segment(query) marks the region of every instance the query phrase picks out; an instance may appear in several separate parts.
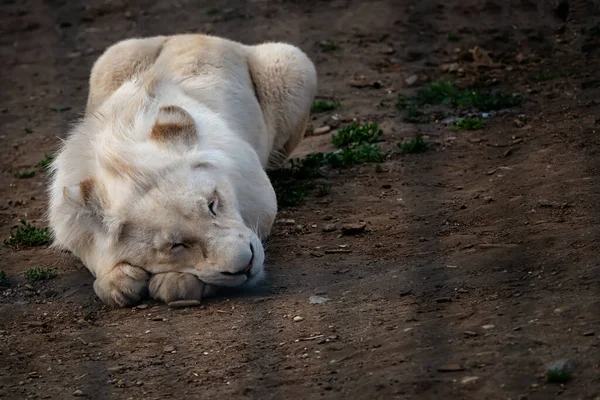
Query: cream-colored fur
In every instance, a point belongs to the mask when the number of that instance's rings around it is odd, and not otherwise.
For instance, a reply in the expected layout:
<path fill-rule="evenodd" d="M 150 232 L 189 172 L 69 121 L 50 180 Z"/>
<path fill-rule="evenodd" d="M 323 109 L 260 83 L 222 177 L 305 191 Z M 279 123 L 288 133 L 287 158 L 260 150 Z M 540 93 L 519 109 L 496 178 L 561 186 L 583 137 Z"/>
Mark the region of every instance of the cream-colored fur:
<path fill-rule="evenodd" d="M 301 140 L 316 90 L 316 74 L 313 64 L 302 51 L 288 44 L 274 43 L 248 46 L 220 38 L 202 35 L 180 35 L 176 36 L 126 40 L 109 47 L 93 66 L 85 117 L 73 129 L 52 166 L 54 174 L 50 190 L 50 222 L 57 246 L 71 251 L 80 258 L 95 277 L 94 288 L 99 297 L 108 304 L 122 306 L 134 304 L 143 298 L 149 290 L 152 297 L 165 301 L 199 298 L 214 293 L 216 287 L 252 284 L 263 277 L 264 252 L 261 240 L 268 236 L 277 211 L 275 194 L 265 172 L 268 165 L 281 163 Z"/>

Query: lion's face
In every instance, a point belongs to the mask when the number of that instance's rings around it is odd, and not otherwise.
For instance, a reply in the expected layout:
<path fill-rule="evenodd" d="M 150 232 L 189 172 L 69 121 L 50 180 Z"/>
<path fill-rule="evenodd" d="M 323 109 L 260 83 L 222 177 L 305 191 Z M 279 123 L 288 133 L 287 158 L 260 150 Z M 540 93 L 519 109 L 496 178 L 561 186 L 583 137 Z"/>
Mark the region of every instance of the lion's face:
<path fill-rule="evenodd" d="M 226 177 L 218 175 L 218 170 L 204 166 L 183 166 L 166 174 L 131 204 L 119 212 L 119 224 L 113 249 L 116 261 L 138 266 L 152 273 L 175 271 L 192 273 L 204 282 L 215 285 L 230 287 L 257 282 L 263 275 L 264 249 L 258 236 L 245 225 L 238 210 L 233 190 Z"/>

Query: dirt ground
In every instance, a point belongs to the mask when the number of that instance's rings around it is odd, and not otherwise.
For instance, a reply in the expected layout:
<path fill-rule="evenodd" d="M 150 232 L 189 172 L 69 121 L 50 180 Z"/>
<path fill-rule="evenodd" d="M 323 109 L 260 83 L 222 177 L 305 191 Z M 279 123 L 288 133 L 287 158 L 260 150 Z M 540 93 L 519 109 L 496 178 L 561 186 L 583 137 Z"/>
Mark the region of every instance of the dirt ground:
<path fill-rule="evenodd" d="M 211 33 L 250 44 L 267 40 L 284 40 L 300 46 L 315 62 L 319 75 L 319 99 L 339 99 L 343 108 L 313 117 L 314 128 L 354 119 L 378 122 L 391 155 L 379 171 L 371 164 L 331 173 L 332 193 L 322 198 L 310 197 L 304 206 L 283 209 L 268 245 L 268 279 L 252 292 L 226 292 L 195 309 L 173 310 L 152 301 L 133 309 L 108 309 L 94 296 L 91 276 L 74 257 L 41 247 L 17 250 L 0 245 L 0 270 L 5 271 L 12 286 L 0 292 L 0 397 L 13 399 L 68 398 L 77 395 L 93 399 L 238 398 L 242 399 L 327 398 L 376 399 L 600 399 L 600 204 L 600 125 L 600 32 L 598 7 L 587 1 L 547 1 L 541 13 L 533 0 L 514 1 L 504 9 L 491 0 L 336 1 L 126 1 L 2 0 L 0 11 L 1 92 L 0 101 L 1 145 L 0 234 L 4 239 L 21 218 L 44 227 L 46 175 L 38 171 L 31 179 L 17 179 L 14 172 L 34 166 L 47 154 L 55 151 L 72 123 L 84 110 L 90 66 L 107 46 L 126 37 L 189 32 Z M 442 78 L 522 94 L 524 103 L 490 118 L 484 130 L 455 133 L 441 122 L 407 124 L 395 104 L 398 93 L 409 94 L 425 82 Z M 546 365 L 565 358 L 575 364 L 572 380 L 566 384 L 546 383 Z M 400 155 L 395 144 L 420 132 L 436 146 L 423 154 Z M 367 222 L 366 232 L 352 236 L 322 231 L 325 224 Z M 31 267 L 56 268 L 58 277 L 43 283 L 28 283 L 23 274 Z M 475 69 L 469 50 L 478 44 L 499 65 Z M 328 149 L 331 134 L 307 138 L 298 154 Z M 348 83 L 361 75 L 378 84 L 358 89 Z M 328 297 L 324 304 L 309 304 L 311 294 Z M 412 88 L 405 81 L 415 74 L 419 78 Z M 460 71 L 442 72 L 457 61 Z M 448 41 L 448 33 L 459 35 L 458 41 Z"/>

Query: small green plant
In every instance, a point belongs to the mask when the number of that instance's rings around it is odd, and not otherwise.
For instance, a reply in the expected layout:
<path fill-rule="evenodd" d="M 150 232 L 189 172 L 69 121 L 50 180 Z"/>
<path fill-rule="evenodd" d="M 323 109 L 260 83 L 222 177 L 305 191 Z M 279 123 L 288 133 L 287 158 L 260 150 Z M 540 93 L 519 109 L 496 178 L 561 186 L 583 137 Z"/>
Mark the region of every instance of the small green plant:
<path fill-rule="evenodd" d="M 378 141 L 384 132 L 375 123 L 371 123 L 360 125 L 356 122 L 353 123 L 340 129 L 337 134 L 332 136 L 332 141 L 335 146 L 339 148 L 350 146 L 354 146 L 365 143 L 373 143 Z"/>
<path fill-rule="evenodd" d="M 414 107 L 415 109 L 427 105 L 446 105 L 455 108 L 474 108 L 480 111 L 486 112 L 519 105 L 522 101 L 522 97 L 518 95 L 507 94 L 502 92 L 497 92 L 485 91 L 473 88 L 462 89 L 458 89 L 452 81 L 436 81 L 429 84 L 419 90 L 415 96 L 411 97 L 401 94 L 398 96 L 397 107 L 404 110 Z"/>
<path fill-rule="evenodd" d="M 20 225 L 12 229 L 10 233 L 10 237 L 4 241 L 5 245 L 13 247 L 27 247 L 42 246 L 50 243 L 51 235 L 48 227 L 44 228 L 38 228 L 31 225 L 25 221 L 21 221 Z"/>
<path fill-rule="evenodd" d="M 33 268 L 26 271 L 26 278 L 30 281 L 34 282 L 48 280 L 53 278 L 57 275 L 56 271 L 52 269 L 37 268 Z"/>
<path fill-rule="evenodd" d="M 48 168 L 52 162 L 54 158 L 54 156 L 50 154 L 45 154 L 44 158 L 35 166 L 38 168 L 44 169 L 44 170 Z"/>
<path fill-rule="evenodd" d="M 214 7 L 210 7 L 205 10 L 205 14 L 208 16 L 214 16 L 220 13 L 220 11 L 218 8 Z"/>
<path fill-rule="evenodd" d="M 33 177 L 35 174 L 36 170 L 32 168 L 27 169 L 21 170 L 20 170 L 15 173 L 15 177 L 19 179 L 24 179 Z"/>
<path fill-rule="evenodd" d="M 325 160 L 326 164 L 334 168 L 347 168 L 356 165 L 367 163 L 379 163 L 383 161 L 385 157 L 378 145 L 365 143 L 361 145 L 352 147 L 346 147 L 340 150 L 325 155 Z"/>
<path fill-rule="evenodd" d="M 24 128 L 24 130 L 26 134 L 30 134 L 33 133 L 33 130 L 29 128 Z"/>
<path fill-rule="evenodd" d="M 447 38 L 447 40 L 452 42 L 456 42 L 461 40 L 461 38 L 458 34 L 454 33 L 448 33 Z"/>
<path fill-rule="evenodd" d="M 404 143 L 405 144 L 399 143 L 397 145 L 401 150 L 403 154 L 412 154 L 419 153 L 427 151 L 431 146 L 424 140 L 423 136 L 419 134 L 412 139 L 408 142 Z"/>
<path fill-rule="evenodd" d="M 471 117 L 467 117 L 465 118 L 461 118 L 456 120 L 452 125 L 452 130 L 456 132 L 459 131 L 466 131 L 482 129 L 485 126 L 486 122 L 483 118 Z"/>
<path fill-rule="evenodd" d="M 10 286 L 6 273 L 4 271 L 0 271 L 0 287 L 6 287 Z"/>
<path fill-rule="evenodd" d="M 339 45 L 333 42 L 329 41 L 323 41 L 319 43 L 319 44 L 321 51 L 327 53 L 331 53 L 336 51 L 340 49 Z"/>
<path fill-rule="evenodd" d="M 323 101 L 316 101 L 312 103 L 311 108 L 311 112 L 314 113 L 319 113 L 331 111 L 337 109 L 341 107 L 341 103 L 339 101 L 335 100 L 333 102 Z"/>

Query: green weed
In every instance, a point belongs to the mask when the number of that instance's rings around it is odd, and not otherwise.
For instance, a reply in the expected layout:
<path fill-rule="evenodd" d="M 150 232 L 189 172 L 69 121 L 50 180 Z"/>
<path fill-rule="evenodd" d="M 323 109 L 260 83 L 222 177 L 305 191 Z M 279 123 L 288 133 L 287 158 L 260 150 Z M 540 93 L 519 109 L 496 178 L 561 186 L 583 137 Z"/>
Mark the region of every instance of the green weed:
<path fill-rule="evenodd" d="M 205 10 L 205 14 L 208 16 L 214 16 L 220 13 L 220 11 L 218 8 L 214 7 L 210 7 Z"/>
<path fill-rule="evenodd" d="M 403 154 L 414 154 L 423 152 L 427 151 L 430 147 L 429 143 L 425 142 L 422 135 L 418 135 L 408 142 L 403 144 L 399 142 L 397 145 L 401 150 Z"/>
<path fill-rule="evenodd" d="M 448 33 L 447 38 L 447 40 L 452 42 L 456 42 L 461 40 L 461 38 L 458 34 L 454 33 Z"/>
<path fill-rule="evenodd" d="M 50 154 L 51 155 L 46 154 L 44 157 L 36 166 L 38 168 L 44 169 L 44 170 L 48 168 L 52 162 L 54 158 L 54 156 Z"/>
<path fill-rule="evenodd" d="M 10 237 L 4 241 L 5 245 L 13 247 L 27 247 L 42 246 L 50 243 L 51 235 L 48 227 L 44 228 L 38 228 L 31 225 L 25 221 L 21 221 L 21 225 L 12 229 L 10 233 Z"/>
<path fill-rule="evenodd" d="M 356 165 L 367 163 L 379 163 L 383 161 L 385 157 L 378 145 L 366 143 L 358 146 L 344 148 L 335 152 L 329 153 L 325 155 L 325 160 L 326 164 L 334 168 L 347 168 Z"/>
<path fill-rule="evenodd" d="M 460 109 L 473 109 L 484 112 L 487 112 L 515 106 L 522 103 L 523 98 L 519 95 L 514 95 L 501 92 L 484 91 L 479 89 L 470 88 L 464 89 L 458 89 L 452 81 L 437 81 L 429 84 L 419 90 L 416 95 L 411 97 L 401 94 L 398 96 L 397 103 L 398 108 L 405 111 L 405 115 L 404 119 L 408 122 L 424 122 L 429 120 L 420 108 L 426 105 L 442 105 Z"/>
<path fill-rule="evenodd" d="M 357 135 L 348 135 L 354 139 L 342 142 L 350 144 L 337 151 L 328 153 L 312 153 L 301 159 L 291 159 L 289 167 L 269 172 L 269 177 L 276 193 L 279 207 L 286 207 L 301 205 L 307 196 L 314 191 L 316 196 L 321 197 L 328 195 L 331 190 L 331 185 L 324 183 L 314 183 L 315 179 L 323 176 L 322 169 L 326 167 L 333 168 L 346 168 L 365 163 L 379 163 L 384 161 L 385 157 L 378 145 L 371 143 L 364 143 L 364 141 L 374 140 L 373 137 L 380 137 L 381 133 L 376 124 L 370 124 L 370 128 Z"/>
<path fill-rule="evenodd" d="M 347 146 L 353 146 L 365 143 L 373 143 L 378 141 L 384 132 L 375 123 L 371 123 L 360 125 L 356 122 L 353 123 L 340 129 L 337 134 L 332 135 L 332 141 L 335 146 L 340 148 Z"/>
<path fill-rule="evenodd" d="M 459 131 L 468 131 L 481 129 L 485 126 L 486 122 L 484 119 L 480 118 L 466 117 L 468 118 L 461 118 L 456 120 L 452 125 L 452 130 L 456 132 Z"/>
<path fill-rule="evenodd" d="M 0 287 L 6 287 L 10 286 L 6 273 L 4 271 L 0 271 Z"/>
<path fill-rule="evenodd" d="M 319 113 L 331 111 L 337 109 L 341 107 L 341 103 L 338 101 L 334 100 L 333 102 L 323 101 L 316 101 L 312 103 L 311 108 L 311 112 L 314 113 Z"/>
<path fill-rule="evenodd" d="M 26 271 L 26 278 L 30 281 L 34 282 L 48 280 L 54 278 L 57 274 L 55 270 L 51 269 L 33 268 Z"/>
<path fill-rule="evenodd" d="M 15 173 L 15 177 L 19 179 L 24 179 L 33 177 L 35 174 L 36 170 L 32 168 L 27 169 L 21 170 L 20 170 Z"/>

